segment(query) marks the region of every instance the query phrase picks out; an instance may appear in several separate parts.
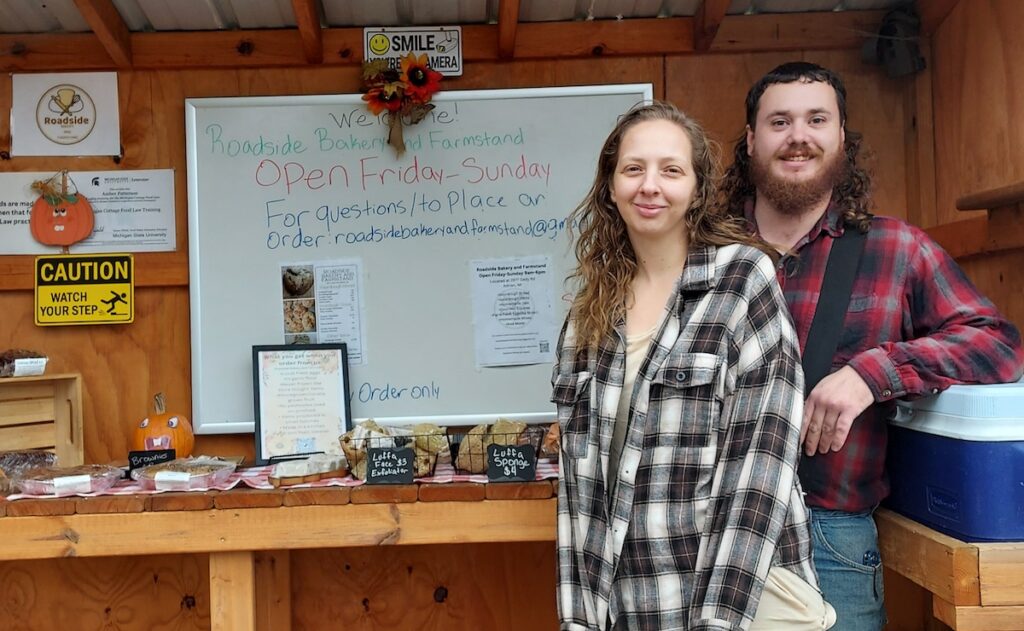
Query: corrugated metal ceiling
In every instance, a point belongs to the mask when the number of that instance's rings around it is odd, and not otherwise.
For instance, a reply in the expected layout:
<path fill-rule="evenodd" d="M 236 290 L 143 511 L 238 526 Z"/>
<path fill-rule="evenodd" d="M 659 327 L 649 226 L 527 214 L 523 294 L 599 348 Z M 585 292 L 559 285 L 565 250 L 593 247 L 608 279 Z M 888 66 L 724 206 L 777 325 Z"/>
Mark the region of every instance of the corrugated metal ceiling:
<path fill-rule="evenodd" d="M 291 28 L 297 24 L 291 0 L 112 0 L 130 31 L 178 31 Z M 499 0 L 320 0 L 321 21 L 324 27 L 441 25 L 494 24 L 498 17 Z M 702 0 L 520 0 L 519 22 L 561 21 L 693 16 Z M 87 32 L 91 29 L 73 0 L 0 0 L 0 34 Z M 905 4 L 905 0 L 732 0 L 727 14 L 778 13 L 885 9 Z"/>

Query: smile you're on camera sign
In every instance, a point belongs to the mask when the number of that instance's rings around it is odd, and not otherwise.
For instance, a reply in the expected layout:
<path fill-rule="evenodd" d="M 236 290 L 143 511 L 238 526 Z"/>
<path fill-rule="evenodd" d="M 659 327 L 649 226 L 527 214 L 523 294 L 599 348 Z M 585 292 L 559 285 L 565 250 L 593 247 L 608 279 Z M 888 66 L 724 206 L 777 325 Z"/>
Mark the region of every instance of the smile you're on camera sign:
<path fill-rule="evenodd" d="M 455 26 L 434 27 L 364 28 L 364 61 L 371 61 L 382 59 L 387 60 L 391 68 L 401 69 L 401 59 L 410 53 L 417 55 L 427 55 L 429 67 L 445 76 L 461 76 L 463 72 L 461 27 Z"/>

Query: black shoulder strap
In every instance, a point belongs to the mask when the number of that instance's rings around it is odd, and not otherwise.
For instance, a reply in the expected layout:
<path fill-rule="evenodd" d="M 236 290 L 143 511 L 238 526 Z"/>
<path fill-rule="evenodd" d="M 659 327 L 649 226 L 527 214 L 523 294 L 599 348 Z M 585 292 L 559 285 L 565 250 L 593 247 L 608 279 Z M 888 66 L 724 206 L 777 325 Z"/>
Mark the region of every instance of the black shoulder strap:
<path fill-rule="evenodd" d="M 867 234 L 849 225 L 841 237 L 833 241 L 825 270 L 822 287 L 806 342 L 802 358 L 805 381 L 805 396 L 810 393 L 814 386 L 829 373 L 842 331 L 843 322 L 847 313 L 854 279 L 858 269 Z"/>

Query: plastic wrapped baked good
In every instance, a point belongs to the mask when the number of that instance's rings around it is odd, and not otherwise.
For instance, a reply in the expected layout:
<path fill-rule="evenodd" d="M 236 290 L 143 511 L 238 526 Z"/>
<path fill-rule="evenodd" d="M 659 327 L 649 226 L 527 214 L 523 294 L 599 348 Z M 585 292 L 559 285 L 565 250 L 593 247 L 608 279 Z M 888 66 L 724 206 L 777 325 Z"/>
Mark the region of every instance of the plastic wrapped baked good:
<path fill-rule="evenodd" d="M 52 467 L 57 465 L 57 455 L 48 451 L 34 449 L 27 450 L 0 451 L 0 468 L 9 479 L 19 478 L 26 470 L 39 467 Z"/>
<path fill-rule="evenodd" d="M 48 466 L 32 468 L 23 472 L 21 476 L 13 479 L 14 485 L 26 494 L 66 496 L 82 493 L 98 493 L 110 488 L 123 476 L 123 471 L 119 468 L 107 465 L 81 465 L 72 467 L 62 467 Z"/>
<path fill-rule="evenodd" d="M 223 484 L 235 470 L 236 463 L 215 457 L 199 456 L 197 457 L 176 459 L 133 470 L 131 477 L 141 483 L 144 488 L 151 490 L 191 490 L 206 489 Z"/>
<path fill-rule="evenodd" d="M 540 452 L 540 457 L 551 460 L 557 461 L 559 457 L 560 429 L 559 423 L 556 421 L 551 424 L 543 440 Z"/>
<path fill-rule="evenodd" d="M 19 359 L 42 358 L 46 356 L 37 352 L 25 349 L 8 349 L 0 353 L 0 377 L 10 377 L 14 375 L 15 369 L 15 361 Z"/>
<path fill-rule="evenodd" d="M 315 454 L 307 458 L 283 461 L 275 464 L 268 478 L 272 486 L 277 487 L 313 482 L 318 480 L 344 476 L 348 474 L 346 458 L 340 454 Z"/>

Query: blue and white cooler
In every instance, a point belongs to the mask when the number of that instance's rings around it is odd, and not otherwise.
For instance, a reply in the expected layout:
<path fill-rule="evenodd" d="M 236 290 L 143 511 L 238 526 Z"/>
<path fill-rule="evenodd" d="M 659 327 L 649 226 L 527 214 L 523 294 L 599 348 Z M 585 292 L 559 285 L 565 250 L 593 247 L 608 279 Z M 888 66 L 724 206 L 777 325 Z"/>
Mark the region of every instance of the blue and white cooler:
<path fill-rule="evenodd" d="M 938 395 L 909 402 L 898 402 L 894 416 L 891 420 L 888 459 L 891 493 L 884 505 L 936 530 L 965 541 L 993 541 L 1024 540 L 1024 382 L 1010 384 L 953 386 Z"/>

